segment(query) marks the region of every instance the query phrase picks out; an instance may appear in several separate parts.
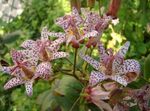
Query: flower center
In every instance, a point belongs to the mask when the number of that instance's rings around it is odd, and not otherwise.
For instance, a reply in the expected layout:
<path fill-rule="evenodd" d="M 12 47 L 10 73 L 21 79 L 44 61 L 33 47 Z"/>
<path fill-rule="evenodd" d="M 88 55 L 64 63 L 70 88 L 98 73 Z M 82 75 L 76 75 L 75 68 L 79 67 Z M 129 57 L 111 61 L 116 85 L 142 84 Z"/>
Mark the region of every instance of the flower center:
<path fill-rule="evenodd" d="M 21 66 L 19 67 L 21 67 L 23 72 L 24 72 L 25 76 L 25 77 L 22 78 L 26 80 L 27 80 L 32 78 L 34 75 L 34 71 L 32 71 L 23 65 Z"/>
<path fill-rule="evenodd" d="M 43 61 L 49 61 L 52 55 L 49 51 L 49 54 L 46 49 L 46 47 L 50 45 L 50 41 L 46 41 L 42 43 L 41 42 L 40 53 L 39 51 L 40 60 Z"/>
<path fill-rule="evenodd" d="M 21 75 L 19 75 L 18 76 L 22 76 L 20 77 L 23 78 L 25 80 L 31 79 L 34 75 L 34 70 L 32 70 L 28 68 L 25 66 L 25 62 L 22 63 L 18 62 L 16 67 L 13 68 L 12 73 L 17 69 L 15 68 L 18 68 L 22 71 L 23 71 L 25 75 L 24 74 L 23 76 L 21 72 Z M 16 75 L 15 75 L 16 77 L 17 75 Z"/>
<path fill-rule="evenodd" d="M 101 63 L 99 67 L 100 72 L 105 73 L 107 75 L 112 75 L 112 65 L 114 58 L 114 56 L 112 55 L 108 55 L 108 56 L 103 58 L 103 60 L 99 63 Z"/>

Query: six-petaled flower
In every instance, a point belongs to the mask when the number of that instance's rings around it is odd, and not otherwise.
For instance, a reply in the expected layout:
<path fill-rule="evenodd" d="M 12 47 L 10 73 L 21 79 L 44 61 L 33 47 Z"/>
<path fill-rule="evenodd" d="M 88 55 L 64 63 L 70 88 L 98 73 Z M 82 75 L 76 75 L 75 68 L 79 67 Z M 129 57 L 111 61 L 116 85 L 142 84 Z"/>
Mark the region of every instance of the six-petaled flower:
<path fill-rule="evenodd" d="M 60 38 L 53 41 L 50 41 L 48 38 L 48 32 L 46 27 L 44 27 L 41 33 L 41 39 L 39 40 L 34 41 L 32 40 L 28 40 L 22 43 L 21 47 L 25 48 L 22 50 L 12 50 L 11 53 L 12 58 L 14 65 L 9 67 L 3 66 L 1 68 L 2 71 L 11 75 L 13 78 L 7 82 L 4 86 L 5 89 L 9 89 L 18 85 L 25 84 L 27 95 L 31 96 L 32 94 L 32 86 L 35 79 L 36 81 L 36 78 L 41 78 L 47 80 L 49 79 L 52 74 L 52 67 L 50 62 L 55 59 L 66 57 L 68 56 L 68 53 L 60 51 L 58 51 L 60 46 L 60 44 L 64 42 L 64 38 Z"/>
<path fill-rule="evenodd" d="M 130 43 L 131 42 L 126 42 L 121 48 L 114 56 L 113 53 L 112 49 L 105 50 L 101 42 L 100 44 L 99 42 L 98 47 L 100 55 L 100 60 L 98 61 L 95 60 L 89 56 L 84 54 L 80 53 L 80 57 L 86 61 L 94 67 L 97 71 L 92 71 L 90 76 L 89 85 L 93 86 L 104 80 L 111 79 L 125 86 L 129 83 L 135 80 L 139 76 L 140 72 L 140 66 L 139 62 L 133 59 L 130 59 L 124 60 L 125 55 L 129 47 Z"/>
<path fill-rule="evenodd" d="M 110 24 L 112 20 L 112 16 L 108 16 L 106 15 L 100 16 L 98 13 L 94 12 L 84 9 L 82 9 L 83 17 L 84 15 L 85 20 L 83 26 L 84 24 L 83 29 L 84 33 L 86 33 L 94 30 L 98 32 L 97 36 L 96 37 L 92 36 L 90 37 L 86 45 L 88 47 L 92 46 L 91 45 L 95 46 L 99 40 L 101 36 L 105 30 L 105 28 L 106 30 L 109 24 Z"/>
<path fill-rule="evenodd" d="M 85 20 L 83 20 L 83 19 L 79 14 L 77 10 L 78 9 L 73 8 L 72 13 L 70 15 L 66 15 L 57 19 L 55 23 L 60 26 L 64 29 L 65 33 L 61 33 L 49 32 L 50 37 L 51 36 L 62 37 L 64 35 L 65 35 L 66 41 L 67 44 L 72 43 L 72 46 L 75 48 L 79 48 L 79 43 L 82 43 L 83 39 L 91 37 L 95 37 L 99 34 L 98 33 L 97 31 L 93 29 L 94 30 L 90 30 L 85 32 L 83 28 L 84 24 L 85 24 Z"/>
<path fill-rule="evenodd" d="M 44 27 L 41 33 L 41 39 L 39 40 L 34 41 L 32 40 L 28 40 L 24 42 L 23 42 L 21 46 L 26 49 L 21 51 L 23 52 L 27 51 L 25 52 L 29 53 L 25 55 L 30 55 L 30 56 L 32 59 L 33 60 L 37 62 L 40 61 L 39 65 L 37 67 L 41 68 L 41 71 L 39 70 L 41 73 L 37 73 L 41 75 L 34 75 L 38 77 L 39 77 L 39 76 L 44 79 L 48 80 L 51 74 L 49 73 L 42 73 L 42 70 L 45 71 L 44 67 L 42 67 L 40 66 L 45 66 L 46 68 L 47 64 L 49 66 L 51 66 L 50 62 L 55 59 L 66 57 L 70 54 L 66 53 L 68 52 L 58 51 L 60 47 L 60 44 L 64 42 L 65 38 L 64 37 L 56 39 L 57 40 L 51 41 L 47 38 L 49 37 L 48 30 L 46 27 Z M 33 54 L 29 52 L 31 51 L 35 53 Z M 29 49 L 30 51 L 28 51 Z M 32 57 L 31 55 L 32 54 Z"/>
<path fill-rule="evenodd" d="M 103 110 L 112 111 L 112 109 L 110 105 L 106 102 L 104 101 L 109 99 L 109 96 L 111 92 L 112 91 L 118 87 L 118 85 L 114 82 L 107 82 L 109 83 L 101 84 L 100 84 L 94 87 L 88 86 L 85 90 L 84 92 L 86 96 L 85 95 L 85 99 L 89 102 L 92 102 L 93 103 L 97 106 L 103 111 Z"/>

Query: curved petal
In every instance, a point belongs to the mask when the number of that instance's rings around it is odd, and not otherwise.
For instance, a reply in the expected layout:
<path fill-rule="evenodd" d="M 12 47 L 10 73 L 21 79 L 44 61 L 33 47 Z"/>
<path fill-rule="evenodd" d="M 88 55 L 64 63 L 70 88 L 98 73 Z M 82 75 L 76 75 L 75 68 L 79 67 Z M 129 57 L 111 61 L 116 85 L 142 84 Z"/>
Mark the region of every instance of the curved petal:
<path fill-rule="evenodd" d="M 57 39 L 53 41 L 52 41 L 51 45 L 59 45 L 65 41 L 65 37 L 62 37 Z"/>
<path fill-rule="evenodd" d="M 87 33 L 78 40 L 79 41 L 83 40 L 83 39 L 91 37 L 97 37 L 98 36 L 98 32 L 94 30 L 92 31 Z"/>
<path fill-rule="evenodd" d="M 102 111 L 113 111 L 110 105 L 107 103 L 101 100 L 97 101 L 92 101 L 95 105 L 99 107 Z"/>
<path fill-rule="evenodd" d="M 128 40 L 119 50 L 116 55 L 117 56 L 122 57 L 120 58 L 124 58 L 129 48 L 130 44 L 130 42 Z"/>
<path fill-rule="evenodd" d="M 122 65 L 121 65 L 117 67 L 116 68 L 116 72 L 115 70 L 116 74 L 125 75 L 128 73 L 133 72 L 137 74 L 138 76 L 140 73 L 140 65 L 138 61 L 133 59 L 127 59 L 129 60 L 125 60 Z"/>
<path fill-rule="evenodd" d="M 46 80 L 48 80 L 52 73 L 52 68 L 50 63 L 48 62 L 43 62 L 37 66 L 34 78 L 40 77 Z"/>
<path fill-rule="evenodd" d="M 129 111 L 129 106 L 125 104 L 118 103 L 114 106 L 113 111 Z"/>
<path fill-rule="evenodd" d="M 130 45 L 130 43 L 128 40 L 120 49 L 116 54 L 115 57 L 115 59 L 114 59 L 112 67 L 113 73 L 120 74 L 122 73 L 122 70 L 125 69 L 120 66 L 120 64 L 121 66 L 124 61 L 124 58 L 127 52 Z M 123 65 L 123 67 L 124 67 L 124 66 Z M 119 72 L 119 70 L 120 70 L 120 71 Z"/>
<path fill-rule="evenodd" d="M 71 20 L 67 18 L 69 17 L 65 16 L 63 17 L 57 18 L 55 22 L 56 24 L 60 26 L 65 30 L 69 28 L 70 21 Z"/>
<path fill-rule="evenodd" d="M 140 64 L 137 60 L 131 59 L 127 59 L 129 60 L 125 60 L 120 71 L 120 73 L 123 72 L 121 73 L 126 74 L 130 72 L 135 72 L 138 76 L 140 73 Z"/>
<path fill-rule="evenodd" d="M 107 54 L 105 49 L 102 43 L 100 41 L 98 44 L 98 49 L 100 56 L 100 63 L 102 66 L 103 68 L 103 62 L 105 64 L 106 63 L 107 64 L 108 59 L 112 56 L 108 54 Z M 99 69 L 104 70 L 102 68 Z"/>
<path fill-rule="evenodd" d="M 25 84 L 25 86 L 26 92 L 28 96 L 32 96 L 33 92 L 33 87 L 32 87 L 33 85 L 33 81 L 27 81 Z"/>
<path fill-rule="evenodd" d="M 100 42 L 98 42 L 98 50 L 100 55 L 106 55 L 106 51 L 102 43 Z"/>
<path fill-rule="evenodd" d="M 18 62 L 22 62 L 25 58 L 25 56 L 23 56 L 23 54 L 16 50 L 12 50 L 11 53 L 12 59 L 14 63 Z"/>
<path fill-rule="evenodd" d="M 117 73 L 115 74 L 123 75 L 123 77 L 125 77 L 128 83 L 129 83 L 136 80 L 140 73 L 140 65 L 138 61 L 131 59 L 127 60 L 126 59 L 123 63 L 123 65 L 122 65 L 116 69 L 117 71 L 116 70 Z"/>
<path fill-rule="evenodd" d="M 55 52 L 58 51 L 59 47 L 60 49 L 60 44 L 64 42 L 64 41 L 67 39 L 63 37 L 58 39 L 57 39 L 53 41 L 52 42 L 50 46 L 46 48 L 51 52 Z"/>
<path fill-rule="evenodd" d="M 1 71 L 3 71 L 5 73 L 11 74 L 12 72 L 12 68 L 13 70 L 14 66 L 7 67 L 3 66 L 1 67 Z"/>
<path fill-rule="evenodd" d="M 113 75 L 118 74 L 120 74 L 120 71 L 118 71 L 122 68 L 120 68 L 124 61 L 124 59 L 119 57 L 115 57 L 115 59 L 113 61 L 112 65 L 112 69 Z"/>
<path fill-rule="evenodd" d="M 49 32 L 48 35 L 52 37 L 56 37 L 61 38 L 65 37 L 65 33 L 57 32 Z"/>
<path fill-rule="evenodd" d="M 54 53 L 58 51 L 60 47 L 59 45 L 52 45 L 50 46 L 45 48 L 48 53 Z"/>
<path fill-rule="evenodd" d="M 21 44 L 21 48 L 22 47 L 26 49 L 32 49 L 37 48 L 36 45 L 37 47 L 36 42 L 36 41 L 31 40 L 27 40 L 25 41 Z"/>
<path fill-rule="evenodd" d="M 56 52 L 52 54 L 52 56 L 51 60 L 62 58 L 69 56 L 69 53 L 65 52 Z"/>
<path fill-rule="evenodd" d="M 102 86 L 98 85 L 94 86 L 96 87 L 91 88 L 91 95 L 90 95 L 92 99 L 93 100 L 94 100 L 98 101 L 99 99 L 104 100 L 110 99 L 109 98 L 109 96 L 110 92 L 103 89 Z"/>
<path fill-rule="evenodd" d="M 35 50 L 21 50 L 17 51 L 20 52 L 26 59 L 25 58 L 24 63 L 26 61 L 27 66 L 30 66 L 28 67 L 32 66 L 36 66 L 38 62 L 39 56 L 38 57 L 39 52 Z"/>
<path fill-rule="evenodd" d="M 76 23 L 76 25 L 80 25 L 83 21 L 81 17 L 78 12 L 78 10 L 74 7 L 72 7 L 72 15 Z"/>
<path fill-rule="evenodd" d="M 101 18 L 100 19 L 96 24 L 95 29 L 100 33 L 102 33 L 107 27 L 112 19 L 112 17 L 110 16 L 105 15 Z"/>
<path fill-rule="evenodd" d="M 4 85 L 4 89 L 6 90 L 19 85 L 24 84 L 24 81 L 20 78 L 17 77 L 13 78 L 10 80 Z"/>
<path fill-rule="evenodd" d="M 80 53 L 81 54 L 79 54 L 81 58 L 87 62 L 97 70 L 99 70 L 100 63 L 89 56 L 88 55 L 84 55 Z"/>
<path fill-rule="evenodd" d="M 62 17 L 60 17 L 55 20 L 55 23 L 58 24 L 62 22 L 64 22 L 62 21 L 66 19 L 63 19 L 66 17 L 64 16 Z"/>
<path fill-rule="evenodd" d="M 85 24 L 90 25 L 90 24 L 94 26 L 100 21 L 100 17 L 99 14 L 91 11 L 85 10 L 81 10 L 84 11 L 83 13 L 86 18 L 85 23 Z"/>
<path fill-rule="evenodd" d="M 19 63 L 17 62 L 22 63 L 23 63 L 27 65 L 28 66 L 33 66 L 37 64 L 39 58 L 38 57 L 38 51 L 32 50 L 27 50 L 29 49 L 25 50 L 12 50 L 11 53 L 14 63 Z"/>
<path fill-rule="evenodd" d="M 89 85 L 93 86 L 106 79 L 108 78 L 105 76 L 106 75 L 102 73 L 97 71 L 92 71 L 90 77 L 89 81 Z"/>
<path fill-rule="evenodd" d="M 64 17 L 60 17 L 55 20 L 55 22 L 57 25 L 61 25 L 59 24 L 63 23 L 63 21 L 64 21 L 69 17 L 67 16 L 62 16 Z"/>
<path fill-rule="evenodd" d="M 41 40 L 44 41 L 48 40 L 48 36 L 49 32 L 47 27 L 43 27 L 41 33 Z"/>
<path fill-rule="evenodd" d="M 125 79 L 119 75 L 115 75 L 110 78 L 111 79 L 123 85 L 123 86 L 127 86 L 128 83 L 127 83 L 126 79 Z"/>
<path fill-rule="evenodd" d="M 19 77 L 23 77 L 24 75 L 23 71 L 18 67 L 14 66 L 9 66 L 11 67 L 2 67 L 2 69 L 1 70 L 5 73 L 7 73 L 14 76 Z"/>

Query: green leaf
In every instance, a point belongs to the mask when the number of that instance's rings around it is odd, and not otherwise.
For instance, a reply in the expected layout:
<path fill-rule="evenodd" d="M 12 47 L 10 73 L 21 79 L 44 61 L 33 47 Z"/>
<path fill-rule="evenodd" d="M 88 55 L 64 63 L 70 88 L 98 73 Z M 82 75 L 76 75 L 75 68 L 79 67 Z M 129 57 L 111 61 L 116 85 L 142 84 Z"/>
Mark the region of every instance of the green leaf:
<path fill-rule="evenodd" d="M 92 111 L 100 111 L 100 109 L 95 105 L 91 103 L 92 104 L 88 104 L 88 108 Z"/>
<path fill-rule="evenodd" d="M 144 53 L 145 55 L 147 51 L 146 46 L 144 43 L 138 43 L 136 47 L 137 47 L 137 51 L 141 54 L 143 55 Z"/>
<path fill-rule="evenodd" d="M 22 32 L 20 31 L 16 31 L 11 33 L 10 33 L 6 35 L 2 38 L 2 42 L 5 44 L 13 43 L 15 41 L 19 38 Z"/>
<path fill-rule="evenodd" d="M 53 107 L 54 109 L 56 105 L 55 96 L 53 94 L 52 90 L 48 90 L 39 95 L 36 101 L 37 101 L 37 104 L 41 105 L 41 111 L 44 111 L 48 109 L 49 108 L 53 109 Z"/>
<path fill-rule="evenodd" d="M 138 80 L 133 82 L 128 85 L 128 87 L 135 89 L 137 89 L 143 86 L 144 85 L 149 83 L 145 78 L 141 77 L 140 76 Z"/>
<path fill-rule="evenodd" d="M 129 111 L 140 111 L 138 107 L 139 106 L 135 106 L 131 107 Z"/>
<path fill-rule="evenodd" d="M 56 99 L 59 105 L 61 106 L 62 110 L 63 111 L 69 111 L 72 107 L 72 111 L 78 111 L 79 109 L 77 105 L 78 103 L 78 101 L 80 94 L 82 88 L 81 83 L 74 78 L 70 76 L 62 76 L 64 77 L 60 80 L 59 85 L 59 87 L 55 90 L 58 92 L 65 95 L 61 96 L 57 96 Z"/>
<path fill-rule="evenodd" d="M 150 81 L 150 54 L 149 54 L 145 61 L 144 66 L 144 75 L 145 79 L 146 79 Z"/>

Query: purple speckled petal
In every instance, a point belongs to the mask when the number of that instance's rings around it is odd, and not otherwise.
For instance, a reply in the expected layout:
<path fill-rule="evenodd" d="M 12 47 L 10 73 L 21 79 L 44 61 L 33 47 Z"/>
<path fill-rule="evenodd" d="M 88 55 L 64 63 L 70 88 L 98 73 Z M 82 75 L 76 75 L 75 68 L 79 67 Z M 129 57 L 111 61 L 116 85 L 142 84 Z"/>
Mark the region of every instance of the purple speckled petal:
<path fill-rule="evenodd" d="M 100 63 L 99 62 L 95 60 L 91 57 L 87 55 L 84 55 L 80 53 L 80 57 L 87 62 L 97 70 L 99 70 Z"/>
<path fill-rule="evenodd" d="M 36 69 L 35 76 L 34 78 L 41 77 L 43 79 L 48 80 L 52 73 L 52 67 L 50 63 L 48 62 L 42 62 L 42 63 L 38 65 Z"/>
<path fill-rule="evenodd" d="M 48 40 L 49 34 L 48 36 L 49 32 L 47 27 L 43 27 L 41 33 L 41 40 L 44 41 Z"/>
<path fill-rule="evenodd" d="M 36 46 L 36 41 L 31 40 L 27 40 L 25 41 L 21 44 L 21 48 L 22 47 L 26 49 L 34 49 L 37 45 Z"/>
<path fill-rule="evenodd" d="M 62 58 L 70 56 L 69 55 L 69 53 L 65 52 L 56 52 L 52 54 L 52 56 L 51 60 Z"/>
<path fill-rule="evenodd" d="M 93 86 L 106 79 L 108 78 L 106 77 L 105 74 L 102 73 L 97 71 L 92 71 L 90 76 L 89 85 Z"/>
<path fill-rule="evenodd" d="M 119 83 L 124 86 L 127 86 L 127 82 L 124 78 L 119 75 L 115 75 L 110 78 L 111 79 Z"/>
<path fill-rule="evenodd" d="M 21 78 L 15 77 L 11 79 L 4 85 L 4 89 L 6 90 L 19 85 L 24 84 L 25 80 L 24 82 Z"/>
<path fill-rule="evenodd" d="M 26 92 L 28 96 L 32 96 L 33 92 L 33 87 L 32 87 L 33 85 L 33 81 L 27 81 L 25 84 L 25 86 Z"/>

